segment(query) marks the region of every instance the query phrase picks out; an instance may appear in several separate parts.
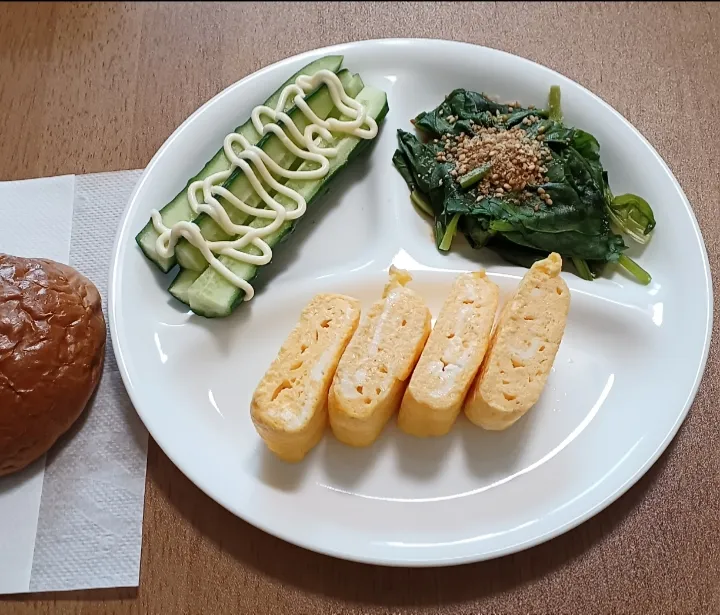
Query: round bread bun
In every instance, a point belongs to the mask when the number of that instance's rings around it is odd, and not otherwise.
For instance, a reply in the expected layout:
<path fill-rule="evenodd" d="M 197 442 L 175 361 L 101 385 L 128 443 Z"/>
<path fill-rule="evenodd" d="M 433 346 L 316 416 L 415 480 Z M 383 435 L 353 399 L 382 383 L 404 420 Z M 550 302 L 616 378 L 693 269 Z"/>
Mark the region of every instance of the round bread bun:
<path fill-rule="evenodd" d="M 98 383 L 102 370 L 106 338 L 106 330 L 99 292 L 92 282 L 69 266 L 45 259 L 29 259 L 0 254 L 0 476 L 20 470 L 44 454 L 79 417 Z"/>

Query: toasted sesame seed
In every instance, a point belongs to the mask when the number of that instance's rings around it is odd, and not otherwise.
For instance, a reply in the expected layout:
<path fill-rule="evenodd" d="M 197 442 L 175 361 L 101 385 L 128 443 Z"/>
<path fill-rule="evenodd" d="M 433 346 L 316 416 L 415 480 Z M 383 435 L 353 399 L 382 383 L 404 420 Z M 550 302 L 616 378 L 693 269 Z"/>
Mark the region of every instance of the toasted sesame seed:
<path fill-rule="evenodd" d="M 547 199 L 546 202 L 547 205 L 552 205 L 553 203 L 552 199 Z"/>
<path fill-rule="evenodd" d="M 537 191 L 539 195 L 544 195 L 546 192 L 544 188 L 540 187 Z"/>
<path fill-rule="evenodd" d="M 474 188 L 477 195 L 487 195 L 493 193 L 497 196 L 512 192 L 522 200 L 532 197 L 525 188 L 530 185 L 543 183 L 543 172 L 538 164 L 549 152 L 543 144 L 529 135 L 518 125 L 506 130 L 501 128 L 478 125 L 468 134 L 463 132 L 456 136 L 449 134 L 444 137 L 444 151 L 439 154 L 454 165 L 454 178 L 464 174 L 488 163 L 492 163 L 492 173 L 479 181 Z M 532 119 L 526 116 L 523 121 L 527 125 Z"/>

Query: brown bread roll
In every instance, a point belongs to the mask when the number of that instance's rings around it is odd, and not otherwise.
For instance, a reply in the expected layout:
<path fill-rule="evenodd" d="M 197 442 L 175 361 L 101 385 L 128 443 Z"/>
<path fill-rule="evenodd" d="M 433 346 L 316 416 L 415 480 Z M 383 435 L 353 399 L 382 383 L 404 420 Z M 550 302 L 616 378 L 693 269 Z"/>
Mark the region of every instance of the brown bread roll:
<path fill-rule="evenodd" d="M 79 417 L 98 383 L 102 370 L 106 338 L 106 330 L 100 296 L 95 286 L 72 267 L 45 259 L 29 259 L 0 254 L 0 476 L 20 470 L 44 454 Z"/>

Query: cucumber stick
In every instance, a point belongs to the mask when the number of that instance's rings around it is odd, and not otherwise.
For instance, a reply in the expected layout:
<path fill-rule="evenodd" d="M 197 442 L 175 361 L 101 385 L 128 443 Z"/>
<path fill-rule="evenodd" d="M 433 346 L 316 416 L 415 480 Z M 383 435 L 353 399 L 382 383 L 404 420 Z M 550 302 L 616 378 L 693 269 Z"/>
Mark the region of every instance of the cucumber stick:
<path fill-rule="evenodd" d="M 294 170 L 302 161 L 286 148 L 274 133 L 269 133 L 256 144 L 281 167 Z M 245 174 L 240 169 L 236 169 L 223 185 L 227 189 L 240 200 L 253 207 L 261 205 L 262 201 Z M 177 260 L 181 267 L 202 272 L 207 266 L 207 262 L 200 251 L 183 237 L 176 246 Z M 324 84 L 305 98 L 307 104 L 319 118 L 326 119 L 335 109 L 329 90 Z M 201 214 L 195 221 L 205 239 L 209 241 L 220 241 L 232 238 L 208 214 Z M 364 86 L 359 76 L 354 77 L 346 70 L 338 72 L 338 77 L 347 93 L 354 98 Z M 218 199 L 234 224 L 245 224 L 251 216 L 220 198 Z M 298 107 L 293 107 L 288 114 L 301 133 L 310 122 Z M 286 178 L 278 178 L 279 183 L 284 183 Z"/>
<path fill-rule="evenodd" d="M 188 294 L 189 287 L 200 275 L 207 267 L 207 262 L 202 255 L 198 251 L 198 256 L 201 260 L 197 268 L 185 268 L 181 267 L 180 271 L 171 284 L 168 290 L 174 297 L 183 303 L 189 305 Z M 356 73 L 344 88 L 350 97 L 355 97 L 363 89 L 364 85 L 360 76 Z M 243 200 L 249 205 L 255 207 L 262 205 L 262 199 L 254 190 L 251 195 Z M 295 159 L 290 167 L 294 170 L 299 167 L 302 160 L 294 156 Z M 335 107 L 328 117 L 339 117 L 339 110 Z M 341 81 L 344 81 L 342 71 L 338 75 Z M 285 183 L 285 178 L 278 178 L 279 183 Z M 268 190 L 272 197 L 276 194 L 274 190 Z"/>
<path fill-rule="evenodd" d="M 207 317 L 226 317 L 243 298 L 244 292 L 211 268 L 207 268 L 190 287 L 187 293 L 191 308 L 195 313 Z M 330 160 L 330 169 L 324 178 L 317 180 L 289 180 L 286 185 L 304 196 L 309 208 L 327 188 L 329 183 L 348 162 L 358 154 L 370 141 L 347 135 L 339 135 L 335 146 L 338 150 L 338 155 Z M 380 123 L 386 114 L 388 109 L 386 93 L 369 86 L 364 88 L 356 98 L 367 107 L 368 114 Z M 219 260 L 234 273 L 249 282 L 257 275 L 258 266 L 220 255 Z M 288 220 L 276 231 L 263 239 L 271 248 L 276 246 L 291 233 L 295 226 L 296 220 Z M 271 219 L 255 218 L 249 225 L 256 228 L 271 224 Z M 294 207 L 295 203 L 281 195 L 276 200 L 288 208 Z M 259 250 L 251 245 L 242 250 L 250 254 L 260 254 Z M 304 163 L 299 168 L 312 168 L 312 163 Z"/>
<path fill-rule="evenodd" d="M 184 304 L 189 305 L 188 292 L 190 287 L 201 274 L 200 272 L 185 269 L 181 269 L 169 287 L 170 294 Z"/>
<path fill-rule="evenodd" d="M 192 221 L 196 217 L 190 206 L 187 196 L 187 189 L 191 183 L 205 178 L 215 173 L 228 170 L 231 165 L 225 156 L 223 148 L 220 148 L 213 158 L 207 163 L 199 173 L 190 179 L 184 189 L 171 201 L 161 209 L 162 219 L 168 227 L 179 221 Z M 293 75 L 274 92 L 263 104 L 274 108 L 278 103 L 282 90 L 301 75 L 311 75 L 321 70 L 326 69 L 336 73 L 342 65 L 343 56 L 326 56 L 310 63 Z M 146 256 L 164 272 L 168 272 L 176 262 L 175 258 L 163 258 L 158 255 L 155 248 L 158 234 L 150 220 L 136 237 L 136 241 Z M 250 143 L 256 144 L 261 138 L 253 126 L 252 122 L 249 118 L 243 125 L 236 128 L 236 132 L 246 137 Z"/>

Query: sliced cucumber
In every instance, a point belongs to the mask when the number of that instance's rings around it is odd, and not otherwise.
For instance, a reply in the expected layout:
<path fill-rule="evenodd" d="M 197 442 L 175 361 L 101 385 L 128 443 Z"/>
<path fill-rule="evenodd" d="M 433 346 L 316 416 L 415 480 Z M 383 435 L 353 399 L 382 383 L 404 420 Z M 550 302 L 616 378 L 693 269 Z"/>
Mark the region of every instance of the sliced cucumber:
<path fill-rule="evenodd" d="M 190 206 L 187 196 L 188 187 L 192 182 L 203 179 L 215 173 L 228 170 L 231 165 L 221 148 L 199 173 L 190 179 L 184 189 L 171 201 L 160 210 L 164 224 L 170 226 L 179 221 L 191 221 L 196 217 Z M 325 69 L 336 73 L 342 65 L 343 56 L 326 56 L 310 63 L 293 75 L 274 92 L 263 104 L 272 107 L 277 105 L 282 91 L 286 86 L 293 82 L 301 75 L 311 75 Z M 149 260 L 153 262 L 164 272 L 168 272 L 174 265 L 176 261 L 175 257 L 163 258 L 156 253 L 156 241 L 159 236 L 150 220 L 136 237 L 136 241 Z M 235 130 L 246 137 L 250 143 L 255 144 L 261 139 L 250 119 Z"/>
<path fill-rule="evenodd" d="M 191 309 L 197 314 L 207 317 L 218 317 L 227 316 L 243 298 L 244 293 L 212 268 L 208 268 L 190 287 L 188 294 Z M 320 180 L 291 180 L 286 185 L 298 192 L 306 199 L 308 207 L 314 205 L 318 198 L 327 188 L 333 177 L 370 142 L 353 136 L 339 135 L 335 146 L 338 150 L 338 155 L 330 160 L 330 168 L 328 174 Z M 369 114 L 380 124 L 388 110 L 386 93 L 367 85 L 356 98 L 366 106 Z M 259 267 L 222 255 L 219 260 L 235 274 L 249 282 L 256 276 Z M 263 239 L 272 247 L 276 246 L 291 233 L 296 224 L 296 220 L 288 220 L 276 232 Z M 258 228 L 271 223 L 270 219 L 256 218 L 249 225 Z M 277 200 L 290 209 L 296 204 L 291 200 L 279 195 Z M 251 245 L 242 250 L 250 254 L 260 254 L 259 250 Z M 311 169 L 313 164 L 303 163 L 301 170 L 306 164 Z"/>
<path fill-rule="evenodd" d="M 206 269 L 208 264 L 204 257 L 198 252 L 198 256 L 201 260 L 198 264 L 198 270 L 191 268 L 186 269 L 181 266 L 181 271 L 176 277 L 169 288 L 169 290 L 174 297 L 183 303 L 189 305 L 187 293 L 190 284 Z M 364 85 L 360 76 L 356 73 L 344 87 L 349 96 L 355 97 L 363 89 Z M 262 205 L 262 198 L 254 191 L 245 201 L 249 205 L 255 207 Z M 295 157 L 292 158 L 296 158 L 290 166 L 293 170 L 300 166 L 302 159 Z M 328 117 L 339 117 L 340 113 L 335 107 Z M 341 82 L 344 82 L 343 70 L 338 74 Z M 283 178 L 278 178 L 279 183 L 285 183 L 287 180 Z M 275 190 L 268 190 L 271 195 L 276 195 Z M 184 272 L 193 272 L 195 276 L 191 276 Z M 246 218 L 245 223 L 250 218 L 255 216 L 250 216 Z M 202 222 L 199 218 L 195 223 Z"/>
<path fill-rule="evenodd" d="M 287 169 L 293 169 L 300 164 L 302 160 L 289 151 L 274 133 L 270 133 L 256 144 L 280 166 Z M 240 169 L 236 169 L 223 186 L 239 199 L 253 207 L 261 206 L 262 200 L 246 176 Z M 185 238 L 181 238 L 175 249 L 178 262 L 183 268 L 203 272 L 208 265 L 202 253 Z M 319 118 L 325 119 L 336 109 L 327 86 L 322 86 L 305 98 L 307 104 Z M 201 214 L 195 221 L 205 239 L 209 241 L 220 241 L 230 239 L 231 235 L 227 234 L 208 214 Z M 355 97 L 363 87 L 362 81 L 359 76 L 353 78 L 347 70 L 342 70 L 337 75 L 349 96 Z M 224 199 L 218 198 L 221 204 L 234 224 L 244 224 L 252 217 L 228 203 Z M 288 113 L 301 134 L 309 124 L 309 120 L 298 107 L 293 107 Z M 285 183 L 286 179 L 278 178 L 279 183 Z"/>
<path fill-rule="evenodd" d="M 176 299 L 189 306 L 188 292 L 190 287 L 202 273 L 190 270 L 181 269 L 171 284 L 168 290 Z"/>

